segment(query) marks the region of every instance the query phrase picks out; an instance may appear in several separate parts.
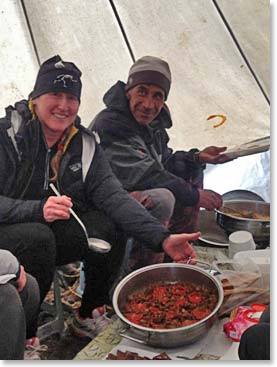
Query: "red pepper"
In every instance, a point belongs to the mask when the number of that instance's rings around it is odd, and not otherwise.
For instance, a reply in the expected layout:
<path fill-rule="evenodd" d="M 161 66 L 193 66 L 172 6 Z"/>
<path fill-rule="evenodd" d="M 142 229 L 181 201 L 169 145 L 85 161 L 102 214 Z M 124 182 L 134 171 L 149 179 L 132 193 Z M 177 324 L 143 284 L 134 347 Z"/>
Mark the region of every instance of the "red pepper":
<path fill-rule="evenodd" d="M 210 314 L 212 312 L 208 309 L 203 307 L 201 307 L 194 309 L 192 312 L 193 316 L 198 320 L 200 320 L 204 318 Z"/>
<path fill-rule="evenodd" d="M 159 308 L 152 306 L 149 307 L 149 312 L 151 313 L 155 313 L 159 311 Z"/>
<path fill-rule="evenodd" d="M 153 289 L 153 297 L 157 298 L 161 298 L 161 296 L 163 296 L 166 292 L 166 288 L 164 287 L 157 287 Z"/>
<path fill-rule="evenodd" d="M 147 306 L 147 304 L 145 303 L 136 303 L 132 305 L 132 310 L 136 312 L 137 311 L 138 311 L 142 312 L 146 310 Z"/>
<path fill-rule="evenodd" d="M 169 302 L 169 298 L 167 297 L 163 297 L 159 299 L 162 304 L 167 304 Z"/>
<path fill-rule="evenodd" d="M 172 293 L 176 295 L 184 295 L 188 292 L 187 291 L 184 287 L 180 285 L 177 285 L 172 288 Z"/>
<path fill-rule="evenodd" d="M 188 296 L 189 301 L 194 304 L 198 304 L 202 301 L 202 297 L 196 292 L 192 293 Z"/>
<path fill-rule="evenodd" d="M 184 306 L 186 303 L 185 299 L 181 299 L 179 300 L 175 303 L 175 307 L 178 308 L 181 306 Z"/>
<path fill-rule="evenodd" d="M 172 318 L 176 317 L 176 312 L 170 310 L 166 312 L 166 319 L 174 319 Z"/>
<path fill-rule="evenodd" d="M 125 313 L 125 317 L 131 322 L 136 324 L 140 323 L 138 322 L 143 318 L 143 314 L 127 313 Z"/>

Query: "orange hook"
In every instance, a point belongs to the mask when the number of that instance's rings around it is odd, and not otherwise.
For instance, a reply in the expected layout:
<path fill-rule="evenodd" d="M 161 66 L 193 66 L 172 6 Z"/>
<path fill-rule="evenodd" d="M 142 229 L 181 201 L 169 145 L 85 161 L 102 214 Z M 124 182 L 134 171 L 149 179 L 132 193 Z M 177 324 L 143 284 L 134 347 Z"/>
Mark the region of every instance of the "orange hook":
<path fill-rule="evenodd" d="M 208 120 L 212 119 L 216 117 L 217 117 L 221 118 L 221 122 L 212 126 L 215 128 L 216 128 L 224 124 L 226 120 L 227 119 L 225 115 L 215 114 L 216 115 L 211 115 L 206 119 Z"/>

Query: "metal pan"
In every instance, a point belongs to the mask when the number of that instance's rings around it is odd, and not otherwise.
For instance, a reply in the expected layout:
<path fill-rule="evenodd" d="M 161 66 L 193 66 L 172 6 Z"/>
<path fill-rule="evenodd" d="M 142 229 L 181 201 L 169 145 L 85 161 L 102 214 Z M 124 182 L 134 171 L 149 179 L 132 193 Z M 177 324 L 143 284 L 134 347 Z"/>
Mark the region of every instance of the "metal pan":
<path fill-rule="evenodd" d="M 212 326 L 217 318 L 218 311 L 222 303 L 224 298 L 222 285 L 216 277 L 199 267 L 194 265 L 171 263 L 165 263 L 152 265 L 136 270 L 124 278 L 117 286 L 113 295 L 113 305 L 116 313 L 126 326 L 126 330 L 132 330 L 134 337 L 130 337 L 124 334 L 120 335 L 139 343 L 162 348 L 173 348 L 192 343 L 201 338 Z M 216 306 L 210 315 L 194 324 L 188 326 L 171 329 L 155 329 L 141 326 L 131 322 L 125 317 L 121 311 L 127 301 L 129 296 L 136 290 L 141 289 L 154 282 L 161 281 L 167 282 L 180 281 L 185 281 L 187 280 L 193 281 L 194 283 L 204 285 L 209 288 L 217 291 L 218 299 Z"/>
<path fill-rule="evenodd" d="M 233 232 L 243 230 L 251 232 L 255 241 L 255 242 L 259 242 L 268 241 L 270 237 L 270 220 L 257 219 L 245 218 L 237 217 L 226 212 L 223 211 L 225 206 L 232 209 L 237 212 L 247 211 L 264 215 L 270 216 L 270 204 L 265 202 L 248 200 L 231 200 L 229 201 L 224 201 L 223 205 L 221 210 L 216 210 L 217 216 L 217 223 L 229 234 Z"/>

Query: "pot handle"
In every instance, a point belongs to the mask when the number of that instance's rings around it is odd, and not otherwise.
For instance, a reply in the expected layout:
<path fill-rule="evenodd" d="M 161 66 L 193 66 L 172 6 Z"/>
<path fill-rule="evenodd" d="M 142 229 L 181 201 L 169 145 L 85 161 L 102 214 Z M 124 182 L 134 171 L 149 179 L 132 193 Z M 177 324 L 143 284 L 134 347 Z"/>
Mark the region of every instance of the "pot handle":
<path fill-rule="evenodd" d="M 146 345 L 147 344 L 146 341 L 139 339 L 133 337 L 126 334 L 124 333 L 129 329 L 126 329 L 122 331 L 118 334 L 121 336 L 129 340 L 142 344 Z"/>
<path fill-rule="evenodd" d="M 198 259 L 192 259 L 190 256 L 187 261 L 187 265 L 188 264 L 192 261 L 197 264 L 198 263 L 200 263 L 206 265 L 208 267 L 207 271 L 213 275 L 217 275 L 221 273 L 216 269 L 209 263 Z"/>

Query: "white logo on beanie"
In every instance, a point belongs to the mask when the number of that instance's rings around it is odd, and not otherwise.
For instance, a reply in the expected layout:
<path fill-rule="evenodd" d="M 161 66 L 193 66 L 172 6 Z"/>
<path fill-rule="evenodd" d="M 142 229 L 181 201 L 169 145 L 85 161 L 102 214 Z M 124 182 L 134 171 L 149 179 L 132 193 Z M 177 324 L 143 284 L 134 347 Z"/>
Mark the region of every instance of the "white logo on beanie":
<path fill-rule="evenodd" d="M 62 82 L 63 83 L 63 87 L 68 88 L 66 87 L 71 87 L 66 84 L 69 82 L 74 83 L 72 82 L 77 82 L 77 80 L 74 80 L 72 75 L 66 74 L 60 74 L 62 75 L 58 75 L 54 81 L 53 84 L 60 83 Z"/>
<path fill-rule="evenodd" d="M 55 66 L 54 64 L 55 68 L 59 69 L 60 68 L 65 68 L 65 65 L 64 65 L 62 60 L 58 61 L 56 64 L 55 62 Z"/>

